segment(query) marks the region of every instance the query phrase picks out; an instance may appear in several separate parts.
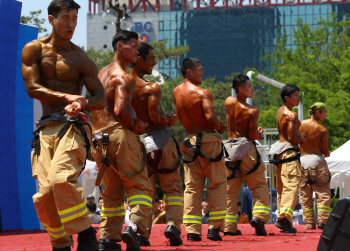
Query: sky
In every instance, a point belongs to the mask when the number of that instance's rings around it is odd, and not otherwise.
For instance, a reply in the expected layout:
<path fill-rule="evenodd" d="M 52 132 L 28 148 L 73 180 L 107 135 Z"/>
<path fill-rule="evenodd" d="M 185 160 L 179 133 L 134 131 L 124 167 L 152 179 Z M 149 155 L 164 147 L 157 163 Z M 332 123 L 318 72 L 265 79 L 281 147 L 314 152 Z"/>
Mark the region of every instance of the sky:
<path fill-rule="evenodd" d="M 87 31 L 87 22 L 88 4 L 88 0 L 75 0 L 81 7 L 78 13 L 78 24 L 75 30 L 74 36 L 73 37 L 72 42 L 81 47 L 84 46 L 86 49 Z M 52 27 L 47 20 L 48 20 L 47 8 L 51 1 L 52 0 L 22 0 L 22 11 L 20 15 L 29 16 L 31 11 L 42 10 L 41 18 L 45 18 L 46 21 L 43 27 L 47 29 L 47 33 L 51 33 Z M 45 34 L 39 34 L 42 38 Z"/>

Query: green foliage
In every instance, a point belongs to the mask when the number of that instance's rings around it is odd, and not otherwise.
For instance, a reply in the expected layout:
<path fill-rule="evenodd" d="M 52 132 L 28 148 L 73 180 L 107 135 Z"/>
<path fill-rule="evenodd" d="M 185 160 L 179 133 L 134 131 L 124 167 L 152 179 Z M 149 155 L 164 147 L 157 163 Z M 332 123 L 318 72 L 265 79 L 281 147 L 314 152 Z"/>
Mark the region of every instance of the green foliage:
<path fill-rule="evenodd" d="M 287 37 L 285 32 L 278 38 L 279 40 L 273 54 L 265 57 L 264 60 L 272 60 L 274 80 L 275 79 L 285 84 L 295 84 L 300 87 L 302 92 L 305 92 L 305 114 L 304 119 L 308 118 L 308 108 L 315 102 L 324 102 L 327 107 L 327 116 L 323 124 L 328 127 L 330 132 L 329 143 L 330 151 L 335 149 L 350 139 L 350 126 L 348 122 L 350 119 L 350 113 L 347 111 L 350 106 L 350 84 L 349 79 L 350 75 L 349 71 L 350 59 L 350 18 L 348 17 L 344 20 L 338 20 L 337 15 L 333 13 L 326 18 L 321 18 L 317 19 L 318 24 L 313 30 L 309 24 L 305 23 L 299 18 L 293 32 L 294 44 L 297 47 L 293 50 L 286 47 Z"/>
<path fill-rule="evenodd" d="M 95 50 L 92 46 L 90 49 L 86 50 L 85 51 L 88 56 L 96 65 L 99 71 L 103 68 L 111 63 L 114 57 L 114 51 L 110 50 L 104 53 L 102 49 L 98 50 Z M 84 50 L 84 46 L 82 49 Z"/>
<path fill-rule="evenodd" d="M 42 27 L 46 20 L 43 18 L 39 18 L 40 15 L 42 11 L 40 10 L 36 11 L 34 11 L 30 12 L 30 16 L 21 16 L 20 21 L 20 23 L 25 24 L 31 25 L 36 27 L 40 30 L 38 32 L 40 33 L 47 32 L 47 29 Z M 47 36 L 46 34 L 45 36 Z"/>
<path fill-rule="evenodd" d="M 154 47 L 154 53 L 156 57 L 156 60 L 163 60 L 169 58 L 176 58 L 189 52 L 189 45 L 174 47 L 167 48 L 168 39 L 166 39 L 162 41 L 151 42 L 150 45 Z"/>

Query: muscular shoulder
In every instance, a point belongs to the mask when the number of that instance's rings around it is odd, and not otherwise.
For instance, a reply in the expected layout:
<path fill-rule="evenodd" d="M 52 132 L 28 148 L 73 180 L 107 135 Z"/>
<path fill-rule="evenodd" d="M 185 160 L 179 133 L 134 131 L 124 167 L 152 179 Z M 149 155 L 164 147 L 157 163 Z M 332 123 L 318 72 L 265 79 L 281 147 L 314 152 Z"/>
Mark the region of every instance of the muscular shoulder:
<path fill-rule="evenodd" d="M 298 120 L 298 116 L 297 113 L 294 112 L 289 110 L 285 110 L 282 115 L 284 120 L 285 118 L 288 121 L 294 121 Z"/>
<path fill-rule="evenodd" d="M 95 64 L 88 56 L 85 51 L 78 46 L 73 43 L 71 43 L 74 54 L 78 57 L 80 61 L 83 66 L 95 66 Z M 87 69 L 89 69 L 88 67 Z"/>
<path fill-rule="evenodd" d="M 156 83 L 148 82 L 147 83 L 145 87 L 146 89 L 146 93 L 150 95 L 160 95 L 162 93 L 160 85 Z"/>
<path fill-rule="evenodd" d="M 329 132 L 328 128 L 325 126 L 321 124 L 318 124 L 318 127 L 321 133 L 324 134 L 328 134 Z"/>
<path fill-rule="evenodd" d="M 229 96 L 231 97 L 228 97 L 225 101 L 224 105 L 227 106 L 232 106 L 236 104 L 237 103 L 237 99 L 235 97 Z"/>
<path fill-rule="evenodd" d="M 110 79 L 113 84 L 113 85 L 118 86 L 124 87 L 126 88 L 130 86 L 135 86 L 136 81 L 134 77 L 129 74 L 125 73 L 126 74 L 121 74 L 115 73 L 117 74 L 113 74 Z"/>
<path fill-rule="evenodd" d="M 36 39 L 38 40 L 34 40 L 26 44 L 22 51 L 22 58 L 23 62 L 33 61 L 34 60 L 38 60 L 40 57 L 42 51 L 43 43 L 40 41 L 42 40 Z"/>

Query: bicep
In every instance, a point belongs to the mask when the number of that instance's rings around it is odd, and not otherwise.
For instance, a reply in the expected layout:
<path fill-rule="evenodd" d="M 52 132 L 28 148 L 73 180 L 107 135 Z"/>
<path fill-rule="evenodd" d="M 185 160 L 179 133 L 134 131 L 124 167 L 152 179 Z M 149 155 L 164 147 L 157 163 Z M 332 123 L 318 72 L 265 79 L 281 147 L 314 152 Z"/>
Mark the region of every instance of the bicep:
<path fill-rule="evenodd" d="M 121 85 L 119 85 L 116 87 L 114 100 L 115 105 L 115 109 L 114 107 L 115 112 L 119 113 L 122 111 L 130 111 L 128 110 L 129 108 L 131 99 L 131 95 L 125 87 Z"/>
<path fill-rule="evenodd" d="M 23 50 L 22 53 L 22 74 L 27 90 L 31 88 L 34 84 L 39 82 L 40 78 L 40 73 L 38 61 L 38 53 L 34 47 L 34 49 L 27 45 Z"/>
<path fill-rule="evenodd" d="M 150 116 L 158 114 L 161 110 L 161 104 L 160 100 L 157 95 L 153 95 L 155 94 L 148 96 L 148 106 L 149 114 Z"/>
<path fill-rule="evenodd" d="M 215 115 L 213 104 L 212 100 L 209 98 L 204 98 L 202 101 L 202 106 L 204 114 L 207 118 L 209 118 L 214 115 Z"/>

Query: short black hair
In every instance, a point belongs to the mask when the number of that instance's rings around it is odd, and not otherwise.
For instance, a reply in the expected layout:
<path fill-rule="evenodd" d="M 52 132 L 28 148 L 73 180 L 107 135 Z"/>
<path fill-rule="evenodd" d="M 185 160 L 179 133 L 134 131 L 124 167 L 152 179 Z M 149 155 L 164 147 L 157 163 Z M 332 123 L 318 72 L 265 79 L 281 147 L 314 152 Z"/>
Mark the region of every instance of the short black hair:
<path fill-rule="evenodd" d="M 138 56 L 141 56 L 145 61 L 147 56 L 148 55 L 150 50 L 155 50 L 153 49 L 155 48 L 150 45 L 146 43 L 142 42 L 140 42 L 139 45 L 138 52 L 139 52 Z M 133 67 L 138 63 L 131 63 L 130 66 Z"/>
<path fill-rule="evenodd" d="M 128 200 L 127 196 L 125 196 L 122 201 L 122 203 L 126 202 Z"/>
<path fill-rule="evenodd" d="M 103 198 L 101 197 L 99 197 L 98 201 L 103 200 Z"/>
<path fill-rule="evenodd" d="M 158 196 L 156 196 L 155 201 L 156 202 L 160 203 L 159 202 L 159 200 Z"/>
<path fill-rule="evenodd" d="M 239 200 L 237 203 L 237 206 L 241 206 L 241 202 Z"/>
<path fill-rule="evenodd" d="M 93 202 L 89 202 L 86 204 L 86 208 L 87 207 L 89 211 L 94 212 L 96 212 L 96 204 Z"/>
<path fill-rule="evenodd" d="M 285 85 L 282 89 L 280 93 L 282 99 L 285 104 L 285 101 L 286 103 L 285 96 L 291 97 L 291 94 L 297 91 L 301 92 L 300 91 L 299 87 L 296 87 L 298 86 L 291 84 L 287 84 L 289 85 Z"/>
<path fill-rule="evenodd" d="M 236 93 L 237 95 L 239 91 L 239 87 L 241 87 L 246 84 L 246 81 L 249 80 L 249 77 L 245 75 L 241 74 L 240 74 L 236 76 L 235 76 L 233 80 L 232 81 L 232 88 L 235 89 Z"/>
<path fill-rule="evenodd" d="M 68 9 L 68 11 L 75 9 L 77 10 L 81 8 L 79 4 L 78 4 L 73 0 L 53 0 L 48 7 L 48 14 L 53 16 L 56 18 L 58 13 L 62 10 L 64 9 Z"/>
<path fill-rule="evenodd" d="M 124 30 L 120 30 L 119 32 L 114 35 L 112 42 L 112 46 L 115 52 L 116 52 L 116 46 L 118 42 L 125 44 L 131 40 L 132 39 L 137 39 L 138 41 L 139 37 L 138 34 L 135 32 Z"/>
<path fill-rule="evenodd" d="M 198 59 L 194 58 L 186 58 L 182 61 L 181 68 L 181 73 L 183 76 L 184 78 L 186 75 L 186 73 L 188 69 L 192 69 L 195 65 L 197 63 L 201 63 Z"/>
<path fill-rule="evenodd" d="M 208 201 L 208 200 L 205 196 L 202 200 L 202 203 L 204 201 Z"/>

